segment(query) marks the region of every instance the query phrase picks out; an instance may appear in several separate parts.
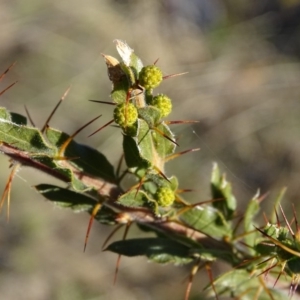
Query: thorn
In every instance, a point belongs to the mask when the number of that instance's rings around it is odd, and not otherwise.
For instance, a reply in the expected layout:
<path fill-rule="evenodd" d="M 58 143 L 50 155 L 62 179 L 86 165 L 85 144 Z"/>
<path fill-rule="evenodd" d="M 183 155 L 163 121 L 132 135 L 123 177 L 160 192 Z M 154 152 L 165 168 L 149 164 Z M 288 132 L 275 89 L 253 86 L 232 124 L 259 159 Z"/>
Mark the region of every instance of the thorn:
<path fill-rule="evenodd" d="M 93 136 L 95 134 L 101 130 L 109 125 L 114 122 L 114 119 L 113 119 L 98 129 L 88 136 L 89 137 Z"/>
<path fill-rule="evenodd" d="M 2 208 L 5 201 L 6 195 L 7 197 L 7 222 L 9 221 L 10 203 L 10 199 L 11 191 L 12 181 L 16 173 L 21 166 L 21 164 L 15 164 L 10 174 L 8 179 L 4 190 L 2 196 L 0 203 L 0 212 Z"/>
<path fill-rule="evenodd" d="M 32 119 L 28 109 L 27 109 L 26 105 L 24 105 L 25 111 L 28 118 L 30 122 L 33 127 L 36 127 L 34 122 L 33 119 Z"/>
<path fill-rule="evenodd" d="M 177 189 L 176 192 L 178 194 L 189 192 L 193 192 L 196 190 L 192 189 Z"/>
<path fill-rule="evenodd" d="M 167 177 L 158 167 L 154 166 L 153 167 L 158 173 L 159 174 L 166 180 L 170 183 L 170 181 Z"/>
<path fill-rule="evenodd" d="M 216 199 L 212 199 L 200 202 L 194 203 L 195 204 L 190 204 L 183 208 L 178 211 L 177 210 L 176 216 L 178 216 L 193 208 L 198 207 L 196 206 L 207 204 L 218 201 L 222 201 L 225 199 L 223 198 L 218 198 Z"/>
<path fill-rule="evenodd" d="M 88 226 L 87 230 L 84 244 L 84 248 L 83 252 L 85 252 L 87 246 L 88 240 L 90 233 L 91 229 L 94 219 L 98 212 L 101 208 L 102 207 L 102 203 L 97 203 L 94 207 L 92 211 Z"/>
<path fill-rule="evenodd" d="M 102 251 L 105 251 L 105 249 L 104 249 L 107 244 L 112 237 L 124 224 L 119 224 L 117 227 L 112 230 L 112 231 L 105 240 L 102 246 Z"/>
<path fill-rule="evenodd" d="M 153 129 L 154 130 L 165 138 L 172 142 L 173 143 L 177 146 L 179 147 L 179 144 L 175 141 L 173 140 L 165 134 L 160 130 L 155 127 L 151 129 Z"/>
<path fill-rule="evenodd" d="M 115 285 L 117 278 L 119 268 L 122 255 L 119 254 L 117 260 L 116 265 L 114 278 L 113 285 Z M 126 225 L 122 240 L 124 241 L 126 238 L 130 227 L 132 223 L 129 221 Z"/>
<path fill-rule="evenodd" d="M 296 214 L 296 210 L 294 204 L 292 204 L 294 218 L 295 220 L 296 236 L 296 240 L 299 241 L 300 239 L 300 230 Z"/>
<path fill-rule="evenodd" d="M 164 120 L 165 124 L 169 125 L 178 124 L 187 124 L 194 123 L 198 123 L 201 121 L 189 120 L 175 120 L 173 121 L 165 121 Z"/>
<path fill-rule="evenodd" d="M 214 280 L 212 275 L 212 271 L 209 263 L 207 261 L 205 264 L 205 268 L 207 272 L 210 282 L 210 283 L 215 294 L 216 300 L 218 300 L 218 297 L 216 289 L 214 284 Z"/>
<path fill-rule="evenodd" d="M 70 161 L 75 160 L 80 158 L 79 156 L 75 157 L 77 156 L 73 157 L 59 156 L 55 156 L 54 155 L 53 160 L 62 161 Z"/>
<path fill-rule="evenodd" d="M 196 262 L 193 266 L 190 273 L 187 287 L 185 293 L 184 300 L 188 300 L 189 298 L 190 293 L 193 281 L 195 275 L 198 271 L 201 263 L 200 259 L 198 258 Z"/>
<path fill-rule="evenodd" d="M 189 72 L 184 72 L 180 73 L 172 74 L 164 76 L 163 75 L 163 80 L 175 77 L 187 74 Z"/>
<path fill-rule="evenodd" d="M 274 208 L 276 219 L 276 223 L 278 228 L 280 228 L 281 224 L 280 223 L 279 216 L 276 208 Z"/>
<path fill-rule="evenodd" d="M 275 287 L 279 279 L 284 272 L 285 264 L 286 266 L 287 261 L 284 261 L 284 263 L 282 265 L 281 271 L 279 273 L 274 283 L 273 287 Z"/>
<path fill-rule="evenodd" d="M 123 153 L 120 158 L 117 165 L 116 173 L 116 177 L 119 178 L 121 166 L 122 166 L 122 163 L 124 159 L 124 153 Z"/>
<path fill-rule="evenodd" d="M 48 124 L 56 111 L 62 102 L 66 97 L 68 94 L 70 90 L 71 86 L 69 86 L 65 92 L 56 105 L 48 117 L 44 125 L 41 130 L 41 131 L 43 134 L 46 129 L 48 125 Z"/>
<path fill-rule="evenodd" d="M 184 199 L 179 196 L 180 191 L 184 191 L 183 190 L 179 190 L 179 193 L 178 190 L 176 190 L 175 197 L 175 201 L 180 203 L 184 205 L 185 205 L 185 207 L 191 206 L 190 205 L 190 203 L 186 202 Z"/>
<path fill-rule="evenodd" d="M 0 92 L 0 97 L 2 95 L 13 86 L 17 83 L 17 81 L 13 83 Z"/>
<path fill-rule="evenodd" d="M 290 248 L 284 244 L 277 240 L 273 238 L 269 235 L 259 228 L 255 226 L 254 226 L 256 230 L 258 230 L 261 234 L 265 236 L 277 246 L 289 253 L 297 257 L 300 257 L 300 252 L 297 251 L 291 248 Z"/>
<path fill-rule="evenodd" d="M 263 213 L 263 217 L 266 224 L 268 224 L 268 222 L 269 222 L 267 217 L 264 211 Z"/>
<path fill-rule="evenodd" d="M 259 276 L 259 280 L 263 288 L 267 294 L 269 296 L 270 300 L 275 300 L 275 299 L 272 294 L 270 290 L 266 285 L 264 280 L 260 277 Z M 258 298 L 255 299 L 258 300 Z"/>
<path fill-rule="evenodd" d="M 0 77 L 0 81 L 2 81 L 2 80 L 9 71 L 16 63 L 16 61 L 14 62 L 2 73 Z"/>
<path fill-rule="evenodd" d="M 136 192 L 134 198 L 135 200 L 136 198 L 136 197 L 142 186 L 145 181 L 144 179 L 146 175 L 144 175 L 139 182 L 138 187 L 137 185 Z"/>
<path fill-rule="evenodd" d="M 281 212 L 283 216 L 285 222 L 289 230 L 289 231 L 295 240 L 295 235 L 286 217 L 282 207 L 283 206 L 279 205 Z"/>
<path fill-rule="evenodd" d="M 91 120 L 87 123 L 74 132 L 73 134 L 69 136 L 65 142 L 64 142 L 60 148 L 58 155 L 58 156 L 63 157 L 66 149 L 70 143 L 74 138 L 76 135 L 93 122 L 102 116 L 103 115 L 100 115 Z"/>
<path fill-rule="evenodd" d="M 194 152 L 201 150 L 200 148 L 193 148 L 195 149 L 190 149 L 177 153 L 175 153 L 167 157 L 166 157 L 164 161 L 167 162 L 171 160 L 181 156 L 182 155 L 187 153 Z"/>
<path fill-rule="evenodd" d="M 129 170 L 127 169 L 125 170 L 124 170 L 122 174 L 118 177 L 117 178 L 117 183 L 120 184 L 120 183 L 125 176 L 125 175 L 129 173 Z"/>
<path fill-rule="evenodd" d="M 262 275 L 264 275 L 265 278 L 265 280 L 268 275 L 270 271 L 271 270 L 279 265 L 278 264 L 278 263 L 272 265 L 271 266 L 264 270 L 256 276 L 258 277 Z M 270 257 L 270 258 L 258 264 L 259 265 L 263 263 L 268 262 L 270 260 L 274 259 L 274 257 Z"/>
<path fill-rule="evenodd" d="M 117 258 L 116 264 L 114 277 L 113 281 L 113 285 L 117 284 L 116 283 L 118 273 L 121 260 L 122 255 L 120 253 Z"/>
<path fill-rule="evenodd" d="M 107 101 L 95 100 L 89 100 L 87 101 L 98 103 L 111 105 L 115 106 L 116 104 L 112 102 Z"/>

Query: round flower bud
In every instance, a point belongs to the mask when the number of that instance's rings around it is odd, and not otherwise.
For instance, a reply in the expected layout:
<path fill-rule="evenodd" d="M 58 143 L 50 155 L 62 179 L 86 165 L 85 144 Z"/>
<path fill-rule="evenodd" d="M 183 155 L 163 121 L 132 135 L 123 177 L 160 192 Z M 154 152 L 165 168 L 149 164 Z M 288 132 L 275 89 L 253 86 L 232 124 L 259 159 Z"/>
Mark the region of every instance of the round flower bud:
<path fill-rule="evenodd" d="M 143 67 L 139 74 L 139 84 L 145 88 L 147 90 L 149 90 L 157 87 L 161 82 L 163 78 L 161 77 L 163 77 L 162 73 L 160 69 L 154 65 L 151 65 Z"/>
<path fill-rule="evenodd" d="M 163 207 L 167 207 L 173 204 L 174 200 L 175 200 L 175 196 L 174 192 L 171 188 L 167 187 L 159 187 L 156 192 L 155 197 L 159 206 Z"/>
<path fill-rule="evenodd" d="M 124 104 L 120 104 L 115 107 L 113 115 L 114 117 L 114 121 L 123 128 L 132 126 L 136 121 L 138 117 L 138 112 L 135 106 L 131 103 L 122 103 Z"/>
<path fill-rule="evenodd" d="M 167 116 L 171 113 L 172 109 L 172 103 L 170 98 L 163 94 L 158 94 L 158 95 L 153 97 L 150 102 L 149 104 L 159 109 L 161 114 L 161 116 L 162 118 Z"/>

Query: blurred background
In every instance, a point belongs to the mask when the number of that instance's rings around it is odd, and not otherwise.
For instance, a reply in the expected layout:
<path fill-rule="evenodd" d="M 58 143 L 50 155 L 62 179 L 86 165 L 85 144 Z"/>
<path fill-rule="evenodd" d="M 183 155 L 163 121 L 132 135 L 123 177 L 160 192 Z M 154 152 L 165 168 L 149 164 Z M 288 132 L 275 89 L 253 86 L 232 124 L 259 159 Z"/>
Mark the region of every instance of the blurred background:
<path fill-rule="evenodd" d="M 110 127 L 87 139 L 89 134 L 111 119 L 112 107 L 88 102 L 93 99 L 108 101 L 111 87 L 101 53 L 118 57 L 113 40 L 117 38 L 127 41 L 147 65 L 159 58 L 158 64 L 166 75 L 185 71 L 189 74 L 164 81 L 158 90 L 172 97 L 174 107 L 173 120 L 200 120 L 197 125 L 178 125 L 173 127 L 179 140 L 180 150 L 199 147 L 201 151 L 183 156 L 168 165 L 168 175 L 179 174 L 180 188 L 193 188 L 197 191 L 185 196 L 189 201 L 197 202 L 210 199 L 209 184 L 212 162 L 217 161 L 232 183 L 241 210 L 259 188 L 262 193 L 271 192 L 263 204 L 263 212 L 271 213 L 276 196 L 282 187 L 289 186 L 283 206 L 290 217 L 292 202 L 299 210 L 300 174 L 300 143 L 299 139 L 300 117 L 300 1 L 294 0 L 99 0 L 73 1 L 61 0 L 5 0 L 0 2 L 1 29 L 0 34 L 0 74 L 13 62 L 18 62 L 1 82 L 0 91 L 17 79 L 18 84 L 1 96 L 1 105 L 12 111 L 24 114 L 24 104 L 28 108 L 37 126 L 42 126 L 50 112 L 67 88 L 71 85 L 71 91 L 49 125 L 71 133 L 98 114 L 103 114 L 102 118 L 78 135 L 77 140 L 97 148 L 116 163 L 120 155 L 120 134 L 116 128 Z M 35 184 L 54 181 L 43 174 L 24 168 L 18 174 L 13 183 L 10 219 L 7 223 L 5 209 L 0 215 L 0 294 L 2 299 L 60 300 L 137 299 L 183 299 L 189 268 L 157 265 L 146 262 L 145 258 L 122 259 L 117 284 L 113 286 L 116 256 L 110 253 L 102 253 L 101 247 L 111 229 L 94 223 L 86 253 L 82 251 L 89 215 L 76 215 L 67 210 L 60 210 L 37 195 L 31 187 Z M 197 299 L 202 286 L 208 283 L 207 275 L 197 274 L 191 293 Z M 1 156 L 0 189 L 4 189 L 9 173 L 7 158 Z M 128 235 L 135 236 L 135 229 Z"/>

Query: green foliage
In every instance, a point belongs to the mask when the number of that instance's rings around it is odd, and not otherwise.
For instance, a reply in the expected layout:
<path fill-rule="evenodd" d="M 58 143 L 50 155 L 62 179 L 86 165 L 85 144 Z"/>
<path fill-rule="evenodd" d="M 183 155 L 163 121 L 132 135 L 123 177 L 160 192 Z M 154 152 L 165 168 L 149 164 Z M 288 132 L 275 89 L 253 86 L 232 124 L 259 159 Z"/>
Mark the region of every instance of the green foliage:
<path fill-rule="evenodd" d="M 160 69 L 154 65 L 144 67 L 141 60 L 126 43 L 116 40 L 116 46 L 121 58 L 120 62 L 114 57 L 103 55 L 108 69 L 108 75 L 113 84 L 111 96 L 113 102 L 116 106 L 113 113 L 113 121 L 118 124 L 123 137 L 122 150 L 126 167 L 126 174 L 131 173 L 136 179 L 138 183 L 125 190 L 122 184 L 122 179 L 103 154 L 96 150 L 74 141 L 75 134 L 69 135 L 59 130 L 46 126 L 43 130 L 27 125 L 26 118 L 18 114 L 10 113 L 4 108 L 0 108 L 0 151 L 11 158 L 17 166 L 28 166 L 42 171 L 64 182 L 65 186 L 57 186 L 43 183 L 36 186 L 36 191 L 48 200 L 61 207 L 69 208 L 76 212 L 87 212 L 100 223 L 108 225 L 115 225 L 136 223 L 142 232 L 151 232 L 153 237 L 118 240 L 108 245 L 105 250 L 132 257 L 141 255 L 156 263 L 192 264 L 191 279 L 198 268 L 205 266 L 209 270 L 211 264 L 220 261 L 226 262 L 231 268 L 230 272 L 214 277 L 209 273 L 210 285 L 203 291 L 194 291 L 203 297 L 208 297 L 213 293 L 219 296 L 247 299 L 286 299 L 284 293 L 269 284 L 265 277 L 290 278 L 292 294 L 296 291 L 300 278 L 300 241 L 298 223 L 294 233 L 279 204 L 282 195 L 278 198 L 274 216 L 270 218 L 269 223 L 261 230 L 256 223 L 255 216 L 259 214 L 262 197 L 257 193 L 249 202 L 242 216 L 237 211 L 237 201 L 232 191 L 232 186 L 214 163 L 211 181 L 212 200 L 205 203 L 189 204 L 180 194 L 178 179 L 165 173 L 165 163 L 172 158 L 178 157 L 183 153 L 175 154 L 177 143 L 173 133 L 163 118 L 170 114 L 172 107 L 171 99 L 163 94 L 153 96 L 153 89 L 157 87 L 164 78 Z M 4 196 L 10 191 L 11 180 L 15 169 L 8 181 Z M 279 223 L 278 208 L 280 207 L 285 224 Z"/>

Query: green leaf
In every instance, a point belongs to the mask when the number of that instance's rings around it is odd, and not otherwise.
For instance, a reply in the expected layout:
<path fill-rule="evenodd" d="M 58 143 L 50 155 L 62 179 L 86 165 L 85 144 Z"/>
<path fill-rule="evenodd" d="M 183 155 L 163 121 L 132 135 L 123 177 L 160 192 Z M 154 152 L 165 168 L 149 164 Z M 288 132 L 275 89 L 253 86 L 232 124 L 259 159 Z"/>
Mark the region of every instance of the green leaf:
<path fill-rule="evenodd" d="M 163 177 L 159 174 L 149 173 L 147 174 L 145 179 L 150 181 L 156 184 L 157 187 L 160 187 L 167 186 L 172 188 L 170 182 L 168 181 Z"/>
<path fill-rule="evenodd" d="M 134 86 L 137 80 L 136 74 L 135 73 L 132 69 L 132 68 L 128 66 L 123 63 L 120 63 L 120 66 L 122 70 L 126 76 L 128 81 L 129 87 L 130 87 Z"/>
<path fill-rule="evenodd" d="M 7 121 L 11 121 L 11 115 L 9 111 L 5 108 L 4 107 L 0 107 L 0 119 L 7 120 Z"/>
<path fill-rule="evenodd" d="M 63 208 L 71 208 L 75 212 L 88 212 L 91 214 L 97 202 L 96 200 L 83 193 L 78 193 L 74 191 L 49 184 L 40 184 L 36 186 L 35 185 L 35 189 L 48 200 Z M 94 218 L 99 222 L 103 224 L 110 225 L 116 225 L 117 213 L 108 208 L 104 204 L 102 206 Z"/>
<path fill-rule="evenodd" d="M 125 76 L 124 76 L 120 82 L 114 83 L 112 92 L 111 93 L 111 97 L 113 101 L 117 104 L 121 104 L 125 102 L 127 97 L 127 92 L 129 88 L 129 85 L 127 80 Z"/>
<path fill-rule="evenodd" d="M 154 162 L 155 152 L 151 134 L 151 131 L 148 125 L 144 120 L 140 119 L 138 119 L 138 131 L 137 142 L 139 149 L 140 156 L 147 161 L 153 166 Z"/>
<path fill-rule="evenodd" d="M 152 128 L 159 122 L 160 118 L 160 112 L 157 108 L 150 106 L 146 106 L 148 107 L 143 107 L 138 109 L 138 111 L 139 117 L 145 121 L 147 121 L 146 122 L 150 128 Z"/>
<path fill-rule="evenodd" d="M 268 288 L 264 285 L 262 283 L 260 278 L 256 276 L 252 276 L 245 270 L 240 269 L 236 269 L 228 272 L 224 274 L 217 278 L 214 282 L 214 287 L 216 291 L 218 296 L 227 296 L 233 299 L 254 300 L 252 299 L 267 300 L 271 299 L 276 300 L 286 300 L 287 296 L 282 293 L 277 289 L 273 288 Z M 271 293 L 272 297 L 269 297 Z"/>
<path fill-rule="evenodd" d="M 179 185 L 177 177 L 173 176 L 169 177 L 171 178 L 168 178 L 170 182 L 171 189 L 174 191 L 176 191 L 178 189 L 178 185 Z"/>
<path fill-rule="evenodd" d="M 17 124 L 20 125 L 27 125 L 27 118 L 24 116 L 20 114 L 16 113 L 11 112 L 13 113 L 9 113 L 11 114 L 11 120 L 12 122 Z"/>
<path fill-rule="evenodd" d="M 259 190 L 249 202 L 246 210 L 244 216 L 244 227 L 246 235 L 245 235 L 244 239 L 247 245 L 251 246 L 255 245 L 258 233 L 254 226 L 255 226 L 254 218 L 260 210 L 260 207 Z M 255 251 L 249 248 L 249 252 L 250 250 L 254 256 L 255 252 Z M 252 231 L 253 231 L 253 233 L 249 233 Z"/>
<path fill-rule="evenodd" d="M 47 199 L 53 202 L 59 206 L 64 207 L 70 208 L 76 212 L 87 211 L 91 210 L 94 206 L 96 202 L 95 200 L 81 193 L 79 193 L 63 188 L 54 185 L 48 184 L 40 184 L 36 186 L 35 185 L 35 189 Z"/>
<path fill-rule="evenodd" d="M 153 131 L 153 134 L 152 134 L 154 142 L 155 148 L 160 157 L 163 158 L 167 157 L 169 155 L 173 154 L 176 148 L 176 144 L 165 137 L 166 136 L 170 138 L 172 141 L 175 138 L 169 127 L 163 122 L 158 126 L 156 128 L 162 133 L 160 133 Z"/>
<path fill-rule="evenodd" d="M 123 194 L 118 198 L 117 202 L 122 205 L 128 207 L 143 207 L 145 206 L 145 202 L 147 202 L 148 197 L 146 193 L 143 191 L 134 189 L 128 192 Z"/>
<path fill-rule="evenodd" d="M 146 160 L 141 157 L 139 150 L 139 148 L 136 142 L 135 138 L 125 135 L 123 137 L 123 141 L 124 157 L 127 165 L 130 170 L 131 168 L 134 173 L 136 169 L 137 168 L 145 170 L 144 172 L 142 172 L 141 176 L 143 176 L 147 168 L 148 168 L 149 164 Z"/>
<path fill-rule="evenodd" d="M 217 201 L 213 202 L 213 206 L 222 212 L 222 213 L 226 219 L 226 220 L 230 220 L 233 216 L 237 206 L 235 197 L 232 193 L 231 185 L 226 179 L 225 174 L 220 176 L 220 172 L 217 164 L 215 163 L 214 162 L 211 181 L 211 185 L 212 195 L 214 199 L 225 199 L 222 201 Z"/>
<path fill-rule="evenodd" d="M 160 263 L 174 263 L 178 264 L 191 262 L 193 258 L 189 254 L 190 248 L 173 240 L 162 238 L 138 238 L 136 239 L 132 239 L 120 241 L 115 242 L 109 245 L 105 250 L 111 251 L 118 254 L 132 257 L 135 256 L 145 256 L 154 261 Z"/>
<path fill-rule="evenodd" d="M 41 133 L 38 129 L 30 127 L 19 125 L 7 120 L 8 116 L 7 114 L 4 118 L 0 118 L 0 141 L 8 144 L 20 150 L 24 151 L 38 155 L 46 155 L 50 157 L 55 156 L 56 152 L 54 148 L 47 144 Z M 4 115 L 4 111 L 2 109 L 2 115 Z"/>
<path fill-rule="evenodd" d="M 92 176 L 100 178 L 110 182 L 116 182 L 116 178 L 114 173 L 114 169 L 113 167 L 102 153 L 98 152 L 97 150 L 85 145 L 75 142 L 73 139 L 68 146 L 65 152 L 65 156 L 68 158 L 76 158 L 69 161 L 69 163 L 73 165 L 78 169 Z M 51 128 L 46 129 L 46 135 L 50 143 L 59 149 L 63 144 L 70 136 L 58 130 Z"/>
<path fill-rule="evenodd" d="M 63 166 L 60 165 L 60 161 L 52 158 L 50 157 L 42 156 L 38 156 L 32 155 L 31 158 L 50 168 L 47 173 L 51 173 L 51 169 L 56 172 L 57 174 L 57 172 L 65 176 L 71 184 L 73 189 L 77 191 L 85 191 L 89 189 L 91 188 L 89 187 L 88 187 L 79 179 L 75 176 L 71 169 L 66 167 L 68 165 L 66 164 Z"/>
<path fill-rule="evenodd" d="M 189 209 L 185 212 L 180 215 L 180 220 L 194 229 L 214 238 L 214 239 L 221 240 L 228 237 L 231 237 L 231 230 L 229 226 L 223 218 L 219 211 L 212 207 L 205 205 L 199 206 Z M 224 223 L 220 225 L 219 221 L 222 219 Z"/>

